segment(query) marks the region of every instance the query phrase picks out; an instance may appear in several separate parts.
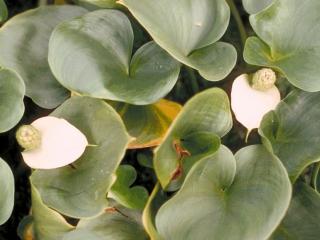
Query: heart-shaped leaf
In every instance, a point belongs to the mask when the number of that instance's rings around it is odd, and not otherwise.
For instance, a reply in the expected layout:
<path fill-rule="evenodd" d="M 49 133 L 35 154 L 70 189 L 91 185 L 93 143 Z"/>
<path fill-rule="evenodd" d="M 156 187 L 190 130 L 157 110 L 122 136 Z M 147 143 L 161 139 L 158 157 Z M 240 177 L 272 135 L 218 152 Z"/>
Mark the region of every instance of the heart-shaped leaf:
<path fill-rule="evenodd" d="M 6 20 L 7 20 L 8 16 L 8 10 L 6 4 L 4 0 L 0 0 L 0 22 L 2 22 Z"/>
<path fill-rule="evenodd" d="M 23 101 L 24 96 L 25 92 L 25 86 L 22 79 L 14 72 L 10 70 L 6 69 L 0 69 L 0 110 L 1 108 L 0 115 L 0 133 L 7 131 L 14 127 L 18 123 L 22 117 L 25 109 Z"/>
<path fill-rule="evenodd" d="M 112 198 L 122 205 L 128 208 L 134 209 L 138 209 L 142 210 L 144 207 L 148 198 L 148 192 L 145 188 L 141 186 L 137 186 L 131 187 L 131 185 L 135 182 L 137 175 L 136 171 L 133 166 L 127 165 L 120 165 L 116 172 L 117 179 L 116 180 L 108 194 L 108 197 Z"/>
<path fill-rule="evenodd" d="M 52 116 L 65 119 L 82 132 L 88 138 L 89 145 L 82 156 L 73 165 L 51 170 L 38 170 L 33 173 L 32 178 L 33 183 L 39 191 L 43 200 L 48 206 L 53 208 L 66 215 L 78 218 L 85 217 L 91 217 L 101 213 L 107 204 L 106 194 L 114 182 L 115 178 L 114 174 L 120 163 L 125 152 L 127 145 L 130 140 L 121 119 L 114 109 L 101 100 L 84 97 L 74 97 L 64 103 L 52 113 Z M 63 133 L 56 133 L 63 139 Z"/>
<path fill-rule="evenodd" d="M 5 162 L 0 158 L 0 188 L 1 192 L 0 201 L 0 225 L 1 225 L 7 221 L 11 215 L 13 209 L 14 203 L 14 178 L 11 170 L 7 163 Z"/>
<path fill-rule="evenodd" d="M 320 150 L 318 146 L 320 139 L 320 122 L 318 121 L 320 117 L 320 112 L 316 110 L 320 108 L 320 93 L 311 93 L 300 91 L 293 91 L 277 106 L 276 110 L 269 113 L 265 116 L 258 131 L 263 138 L 264 145 L 277 156 L 280 158 L 287 170 L 292 181 L 295 181 L 304 169 L 309 165 L 314 162 L 320 161 Z"/>
<path fill-rule="evenodd" d="M 146 240 L 148 239 L 147 235 L 144 230 L 141 223 L 141 214 L 136 211 L 130 210 L 117 206 L 112 208 L 106 209 L 106 212 L 95 218 L 91 219 L 81 219 L 77 226 L 76 230 L 65 235 L 62 240 L 134 240 Z"/>
<path fill-rule="evenodd" d="M 261 11 L 267 7 L 271 4 L 273 0 L 242 0 L 243 5 L 245 9 L 248 13 L 253 14 L 257 13 Z"/>
<path fill-rule="evenodd" d="M 21 76 L 25 83 L 26 87 L 26 95 L 31 98 L 38 105 L 45 108 L 54 108 L 63 102 L 69 95 L 68 91 L 59 84 L 51 73 L 47 60 L 48 52 L 48 44 L 51 33 L 57 24 L 65 20 L 71 19 L 77 16 L 84 14 L 86 10 L 80 7 L 74 6 L 48 6 L 30 10 L 16 16 L 8 21 L 0 30 L 0 65 L 15 70 Z"/>
<path fill-rule="evenodd" d="M 320 195 L 314 191 L 311 187 L 303 183 L 296 183 L 295 190 L 291 202 L 290 207 L 288 211 L 286 216 L 276 231 L 269 240 L 318 240 L 320 235 Z"/>
<path fill-rule="evenodd" d="M 232 128 L 232 119 L 229 100 L 227 94 L 222 90 L 218 88 L 212 88 L 198 94 L 194 97 L 185 105 L 180 113 L 174 121 L 162 143 L 155 151 L 154 166 L 159 180 L 162 186 L 166 188 L 170 181 L 178 177 L 183 180 L 187 169 L 182 169 L 184 168 L 191 165 L 205 154 L 207 154 L 211 147 L 216 150 L 220 143 L 219 138 L 225 135 Z M 206 151 L 201 153 L 202 149 L 202 145 L 205 145 Z M 189 148 L 191 144 L 194 146 L 193 149 Z M 182 156 L 185 158 L 181 161 Z M 178 176 L 179 172 L 181 176 Z"/>
<path fill-rule="evenodd" d="M 290 202 L 291 194 L 291 185 L 285 169 L 279 160 L 260 145 L 246 147 L 239 151 L 234 158 L 233 153 L 222 145 L 218 152 L 198 162 L 189 173 L 182 187 L 178 193 L 161 207 L 156 217 L 156 228 L 163 239 L 170 240 L 217 239 L 240 240 L 249 239 L 262 240 L 267 239 L 278 225 L 285 214 Z"/>
<path fill-rule="evenodd" d="M 128 146 L 133 149 L 151 147 L 159 145 L 172 122 L 177 115 L 181 109 L 181 105 L 174 102 L 162 99 L 155 104 L 142 106 L 131 105 L 119 102 L 110 102 L 110 105 L 113 106 L 122 118 L 130 135 L 135 138 Z"/>
<path fill-rule="evenodd" d="M 255 15 L 250 15 L 250 22 L 254 30 L 260 38 L 252 37 L 247 40 L 244 53 L 244 57 L 247 62 L 254 65 L 267 66 L 276 69 L 285 75 L 292 84 L 297 87 L 310 92 L 320 91 L 320 20 L 319 16 L 320 8 L 320 1 L 316 0 L 305 0 L 302 5 L 301 0 L 274 0 L 273 4 L 269 7 Z"/>
<path fill-rule="evenodd" d="M 118 2 L 124 4 L 137 19 L 145 28 L 157 43 L 179 61 L 197 70 L 206 79 L 214 81 L 220 80 L 226 77 L 231 71 L 235 65 L 237 56 L 236 50 L 232 45 L 222 42 L 217 42 L 225 32 L 229 23 L 230 13 L 229 8 L 225 0 L 199 0 L 195 1 L 185 0 L 176 1 L 168 0 L 160 0 L 156 1 L 150 0 L 140 0 L 138 5 L 135 0 L 122 0 Z"/>
<path fill-rule="evenodd" d="M 157 101 L 168 93 L 172 89 L 176 82 L 180 71 L 180 64 L 172 58 L 154 42 L 150 42 L 142 46 L 134 55 L 131 60 L 133 41 L 133 31 L 129 20 L 124 14 L 119 11 L 113 10 L 99 10 L 87 14 L 82 17 L 59 25 L 54 31 L 50 40 L 49 53 L 49 64 L 54 74 L 62 85 L 71 90 L 92 97 L 120 101 L 138 105 L 142 105 L 152 103 Z"/>
<path fill-rule="evenodd" d="M 55 240 L 60 239 L 68 232 L 74 229 L 74 227 L 67 223 L 63 217 L 58 213 L 48 207 L 44 204 L 38 191 L 31 183 L 32 196 L 32 200 L 33 232 L 35 239 L 48 240 Z"/>

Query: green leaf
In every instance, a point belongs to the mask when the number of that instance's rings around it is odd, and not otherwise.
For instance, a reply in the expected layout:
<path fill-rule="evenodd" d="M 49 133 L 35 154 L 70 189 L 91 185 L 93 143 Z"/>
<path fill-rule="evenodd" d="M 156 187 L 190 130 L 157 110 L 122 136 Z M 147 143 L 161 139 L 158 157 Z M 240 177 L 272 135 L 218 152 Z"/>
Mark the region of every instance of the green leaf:
<path fill-rule="evenodd" d="M 314 166 L 313 174 L 312 185 L 317 192 L 320 193 L 320 162 L 318 163 Z"/>
<path fill-rule="evenodd" d="M 49 49 L 49 64 L 54 74 L 61 84 L 73 91 L 93 97 L 125 102 L 138 105 L 143 105 L 152 103 L 157 101 L 168 93 L 172 89 L 176 82 L 180 71 L 180 64 L 172 58 L 163 50 L 153 42 L 145 43 L 131 58 L 133 42 L 133 31 L 129 20 L 124 14 L 119 11 L 113 10 L 99 10 L 87 14 L 80 18 L 59 25 L 54 31 L 50 40 Z"/>
<path fill-rule="evenodd" d="M 0 201 L 0 225 L 1 225 L 7 221 L 11 215 L 13 209 L 14 203 L 14 177 L 10 168 L 5 161 L 3 161 L 0 157 L 0 188 L 1 192 Z"/>
<path fill-rule="evenodd" d="M 277 156 L 280 158 L 287 170 L 293 183 L 307 166 L 314 162 L 320 161 L 320 150 L 318 146 L 320 139 L 320 122 L 318 121 L 320 117 L 320 112 L 316 110 L 320 108 L 320 93 L 309 93 L 297 90 L 290 93 L 277 107 L 275 111 L 270 112 L 266 115 L 261 123 L 259 130 L 259 134 L 263 137 L 263 142 L 266 147 Z"/>
<path fill-rule="evenodd" d="M 133 149 L 140 148 L 153 147 L 159 145 L 172 122 L 177 115 L 181 109 L 180 105 L 174 102 L 163 99 L 154 104 L 142 106 L 131 105 L 119 102 L 110 102 L 110 105 L 114 107 L 117 112 L 119 113 L 123 120 L 130 135 L 136 139 L 129 144 L 129 148 Z"/>
<path fill-rule="evenodd" d="M 120 163 L 124 155 L 127 145 L 130 140 L 123 124 L 119 116 L 111 107 L 101 100 L 84 97 L 74 97 L 64 103 L 51 114 L 53 116 L 65 119 L 81 131 L 88 138 L 89 145 L 83 155 L 73 165 L 51 170 L 36 170 L 32 176 L 32 181 L 39 191 L 45 203 L 49 206 L 68 216 L 78 218 L 95 216 L 102 212 L 107 204 L 106 194 L 115 180 L 114 174 Z M 60 133 L 62 139 L 64 133 Z"/>
<path fill-rule="evenodd" d="M 149 168 L 153 169 L 153 156 L 152 149 L 148 149 L 147 151 L 143 152 L 139 152 L 137 155 L 137 160 L 139 164 L 143 167 Z"/>
<path fill-rule="evenodd" d="M 81 5 L 85 5 L 84 6 L 88 5 L 92 5 L 96 6 L 100 8 L 112 8 L 116 7 L 117 3 L 116 5 L 116 0 L 77 0 L 76 2 Z"/>
<path fill-rule="evenodd" d="M 198 131 L 185 136 L 181 141 L 181 146 L 189 152 L 191 156 L 198 155 L 206 154 L 207 155 L 211 154 L 215 152 L 219 149 L 221 143 L 220 138 L 213 134 L 209 132 L 203 131 Z"/>
<path fill-rule="evenodd" d="M 303 90 L 311 92 L 320 91 L 320 20 L 319 16 L 320 6 L 320 1 L 316 0 L 305 0 L 302 5 L 301 0 L 274 0 L 273 4 L 269 7 L 255 15 L 250 15 L 250 22 L 254 30 L 260 38 L 252 37 L 247 40 L 244 53 L 245 60 L 250 64 L 274 68 L 286 76 L 290 83 Z"/>
<path fill-rule="evenodd" d="M 130 187 L 135 181 L 137 177 L 136 171 L 133 166 L 127 165 L 120 165 L 116 172 L 117 177 L 116 181 L 112 186 L 109 192 L 108 197 L 112 198 L 122 205 L 128 208 L 133 209 L 138 209 L 142 210 L 147 202 L 148 196 L 148 192 L 143 186 L 138 186 Z"/>
<path fill-rule="evenodd" d="M 138 212 L 119 207 L 117 206 L 116 208 L 112 208 L 106 210 L 106 212 L 95 218 L 91 219 L 81 219 L 77 226 L 76 230 L 67 234 L 62 240 L 134 240 L 147 240 L 148 238 L 143 228 L 140 220 L 142 215 Z"/>
<path fill-rule="evenodd" d="M 25 109 L 23 100 L 25 92 L 25 86 L 22 79 L 14 72 L 10 70 L 6 69 L 0 69 L 0 133 L 7 131 L 14 127 L 18 123 L 22 117 Z"/>
<path fill-rule="evenodd" d="M 291 203 L 288 211 L 286 216 L 276 231 L 270 239 L 271 240 L 318 240 L 320 235 L 320 195 L 307 185 L 304 183 L 300 182 L 296 184 L 295 189 Z"/>
<path fill-rule="evenodd" d="M 229 100 L 227 94 L 222 90 L 218 88 L 212 88 L 198 94 L 187 103 L 174 121 L 162 143 L 155 151 L 154 166 L 159 180 L 162 186 L 166 188 L 179 168 L 185 168 L 180 178 L 182 181 L 187 170 L 186 167 L 191 165 L 196 161 L 209 153 L 207 152 L 200 153 L 204 150 L 201 145 L 204 145 L 206 149 L 210 151 L 211 146 L 215 151 L 220 144 L 219 138 L 228 133 L 232 126 L 232 119 Z M 191 157 L 185 157 L 181 163 L 178 148 L 184 148 L 191 153 Z M 192 148 L 189 146 L 194 144 L 197 144 Z M 206 141 L 203 143 L 200 141 Z"/>
<path fill-rule="evenodd" d="M 267 239 L 278 225 L 285 214 L 289 205 L 291 196 L 291 185 L 285 169 L 279 160 L 259 144 L 241 149 L 235 156 L 223 145 L 218 152 L 200 161 L 192 168 L 179 192 L 161 207 L 156 217 L 156 226 L 160 235 L 167 240 L 221 239 L 236 240 L 252 239 L 259 240 Z"/>
<path fill-rule="evenodd" d="M 253 14 L 257 13 L 261 11 L 267 7 L 271 4 L 273 0 L 242 0 L 243 5 L 245 9 L 249 14 Z"/>
<path fill-rule="evenodd" d="M 232 45 L 222 42 L 217 42 L 225 32 L 229 24 L 230 12 L 229 8 L 225 0 L 199 0 L 195 1 L 185 0 L 176 1 L 168 0 L 160 0 L 156 1 L 150 0 L 140 0 L 138 5 L 136 0 L 123 0 L 118 2 L 127 7 L 134 16 L 144 27 L 158 44 L 175 58 L 181 62 L 197 70 L 205 78 L 212 81 L 217 81 L 226 77 L 231 71 L 235 65 L 237 56 L 236 50 Z"/>
<path fill-rule="evenodd" d="M 8 10 L 6 4 L 4 0 L 0 0 L 0 22 L 5 22 L 3 21 L 7 20 L 8 16 Z"/>
<path fill-rule="evenodd" d="M 69 95 L 68 91 L 59 84 L 51 73 L 47 60 L 48 52 L 48 44 L 51 33 L 56 25 L 61 22 L 83 14 L 87 11 L 82 8 L 73 6 L 47 6 L 27 11 L 14 17 L 4 24 L 0 31 L 0 65 L 15 70 L 21 76 L 25 83 L 26 87 L 26 95 L 31 98 L 38 105 L 45 108 L 52 108 L 56 107 L 64 101 Z"/>
<path fill-rule="evenodd" d="M 154 188 L 148 200 L 144 210 L 143 213 L 142 218 L 144 227 L 148 234 L 151 240 L 162 240 L 156 229 L 155 224 L 155 218 L 158 211 L 161 206 L 168 200 L 168 196 L 165 193 L 161 188 L 160 183 L 157 183 Z"/>
<path fill-rule="evenodd" d="M 58 213 L 48 207 L 44 204 L 38 191 L 31 183 L 32 197 L 32 205 L 33 227 L 33 232 L 35 239 L 48 240 L 54 240 L 61 239 L 68 232 L 74 229 L 74 227 L 67 223 L 63 217 Z"/>
<path fill-rule="evenodd" d="M 118 206 L 109 208 L 98 216 L 93 218 L 81 219 L 76 227 L 69 225 L 61 215 L 48 207 L 44 204 L 37 189 L 32 185 L 32 201 L 33 231 L 36 239 L 47 240 L 55 240 L 59 239 L 64 240 L 88 240 L 86 239 L 95 240 L 129 240 L 133 239 L 142 240 L 147 240 L 147 236 L 143 229 L 141 222 L 141 215 L 139 212 L 126 209 Z"/>

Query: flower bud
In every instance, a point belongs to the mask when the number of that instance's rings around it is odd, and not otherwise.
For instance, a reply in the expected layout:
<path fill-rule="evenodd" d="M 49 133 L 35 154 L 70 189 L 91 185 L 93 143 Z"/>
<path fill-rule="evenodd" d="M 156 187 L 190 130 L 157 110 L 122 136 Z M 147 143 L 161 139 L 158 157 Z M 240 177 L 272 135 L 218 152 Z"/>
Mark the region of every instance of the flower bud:
<path fill-rule="evenodd" d="M 261 69 L 253 74 L 251 81 L 251 87 L 256 90 L 263 91 L 265 91 L 271 89 L 274 85 L 276 81 L 276 76 L 275 72 L 272 69 L 265 68 Z"/>
<path fill-rule="evenodd" d="M 36 149 L 40 147 L 41 143 L 41 135 L 39 131 L 34 127 L 31 125 L 24 125 L 20 127 L 16 133 L 16 138 L 20 146 L 24 148 L 27 151 Z"/>

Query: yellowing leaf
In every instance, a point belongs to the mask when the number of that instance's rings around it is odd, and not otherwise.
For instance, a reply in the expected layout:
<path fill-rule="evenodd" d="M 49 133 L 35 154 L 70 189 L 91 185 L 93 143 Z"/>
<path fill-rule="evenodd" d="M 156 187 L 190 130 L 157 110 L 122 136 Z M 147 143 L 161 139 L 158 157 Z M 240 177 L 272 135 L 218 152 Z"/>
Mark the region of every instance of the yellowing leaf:
<path fill-rule="evenodd" d="M 182 106 L 177 103 L 163 99 L 162 99 L 156 103 L 151 105 L 141 106 L 131 105 L 118 102 L 112 102 L 110 103 L 121 116 L 125 124 L 130 135 L 135 138 L 129 145 L 129 149 L 134 149 L 152 147 L 159 145 L 172 122 L 180 111 Z"/>

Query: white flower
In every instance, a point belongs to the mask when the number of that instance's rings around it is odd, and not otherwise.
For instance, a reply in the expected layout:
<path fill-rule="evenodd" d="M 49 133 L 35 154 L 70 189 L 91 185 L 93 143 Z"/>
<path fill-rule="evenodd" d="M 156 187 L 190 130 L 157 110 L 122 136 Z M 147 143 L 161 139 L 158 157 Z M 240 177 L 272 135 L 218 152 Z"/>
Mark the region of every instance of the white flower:
<path fill-rule="evenodd" d="M 50 169 L 62 167 L 70 164 L 78 159 L 83 154 L 88 143 L 84 134 L 79 131 L 79 130 L 64 119 L 49 116 L 38 119 L 29 125 L 22 126 L 17 132 L 17 139 L 20 145 L 26 149 L 22 154 L 25 163 L 32 168 L 37 169 Z"/>
<path fill-rule="evenodd" d="M 275 85 L 270 86 L 267 90 L 257 90 L 253 88 L 250 84 L 249 77 L 247 74 L 243 74 L 234 80 L 232 87 L 231 94 L 231 106 L 237 120 L 248 129 L 248 134 L 253 128 L 258 128 L 263 117 L 268 111 L 274 110 L 281 99 L 279 91 Z"/>

